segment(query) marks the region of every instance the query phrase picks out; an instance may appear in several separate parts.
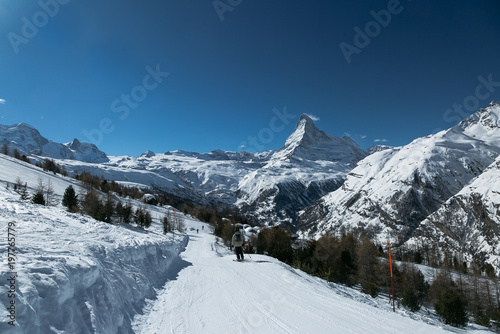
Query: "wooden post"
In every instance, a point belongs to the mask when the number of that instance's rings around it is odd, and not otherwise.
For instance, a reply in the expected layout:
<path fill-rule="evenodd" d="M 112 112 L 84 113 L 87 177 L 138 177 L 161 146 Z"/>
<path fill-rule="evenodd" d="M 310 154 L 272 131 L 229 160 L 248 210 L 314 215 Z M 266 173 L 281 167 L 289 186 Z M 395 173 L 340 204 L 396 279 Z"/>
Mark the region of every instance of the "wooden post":
<path fill-rule="evenodd" d="M 390 268 L 391 282 L 392 294 L 393 308 L 393 312 L 395 312 L 395 302 L 394 291 L 393 276 L 392 265 L 391 254 L 391 250 L 390 241 L 388 241 L 389 253 Z"/>

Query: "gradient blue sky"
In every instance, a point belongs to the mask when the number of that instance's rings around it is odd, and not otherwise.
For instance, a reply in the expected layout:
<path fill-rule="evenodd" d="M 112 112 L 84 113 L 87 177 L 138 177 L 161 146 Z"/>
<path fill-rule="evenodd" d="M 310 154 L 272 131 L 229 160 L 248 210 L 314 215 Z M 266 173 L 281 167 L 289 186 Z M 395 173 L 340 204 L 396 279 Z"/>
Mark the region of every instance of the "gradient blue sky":
<path fill-rule="evenodd" d="M 273 149 L 281 147 L 303 112 L 318 117 L 317 127 L 334 136 L 348 135 L 365 149 L 375 144 L 404 145 L 419 137 L 453 126 L 476 105 L 485 106 L 493 99 L 500 99 L 500 4 L 496 1 L 426 1 L 420 0 L 360 1 L 220 0 L 218 14 L 213 1 L 175 0 L 85 0 L 50 0 L 34 1 L 0 0 L 0 124 L 25 122 L 34 126 L 47 138 L 57 142 L 67 142 L 75 138 L 89 142 L 85 132 L 94 134 L 93 141 L 108 155 L 137 155 L 149 149 L 158 152 L 180 149 L 189 151 L 206 152 L 214 149 L 239 150 L 245 141 L 249 150 L 257 148 Z M 369 44 L 360 46 L 348 62 L 340 47 L 341 42 L 355 46 L 356 27 L 372 29 Z M 379 13 L 389 7 L 394 12 L 385 27 L 376 24 L 372 11 Z M 282 113 L 286 106 L 286 113 L 295 118 L 276 119 L 276 109 Z M 157 82 L 148 74 L 157 69 L 164 73 Z M 453 109 L 454 105 L 465 105 L 462 112 Z M 257 144 L 250 144 L 249 137 L 255 138 Z M 133 92 L 136 100 L 125 98 Z"/>

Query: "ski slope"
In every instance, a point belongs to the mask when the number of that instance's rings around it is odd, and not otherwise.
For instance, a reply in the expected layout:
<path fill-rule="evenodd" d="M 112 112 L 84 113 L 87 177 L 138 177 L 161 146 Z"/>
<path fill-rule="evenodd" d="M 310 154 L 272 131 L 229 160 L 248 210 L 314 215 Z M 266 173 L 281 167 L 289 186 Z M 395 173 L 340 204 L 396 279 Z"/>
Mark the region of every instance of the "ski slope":
<path fill-rule="evenodd" d="M 373 299 L 352 289 L 329 283 L 294 269 L 272 258 L 261 255 L 246 255 L 245 262 L 234 262 L 235 256 L 219 245 L 209 231 L 201 229 L 201 223 L 187 222 L 189 232 L 189 241 L 186 249 L 181 255 L 184 267 L 175 279 L 168 282 L 155 300 L 149 302 L 143 313 L 134 319 L 133 326 L 135 332 L 144 334 L 187 333 L 379 333 L 484 333 L 488 331 L 471 328 L 464 330 L 454 328 L 444 325 L 437 320 L 400 310 L 392 313 L 392 307 L 387 300 Z"/>

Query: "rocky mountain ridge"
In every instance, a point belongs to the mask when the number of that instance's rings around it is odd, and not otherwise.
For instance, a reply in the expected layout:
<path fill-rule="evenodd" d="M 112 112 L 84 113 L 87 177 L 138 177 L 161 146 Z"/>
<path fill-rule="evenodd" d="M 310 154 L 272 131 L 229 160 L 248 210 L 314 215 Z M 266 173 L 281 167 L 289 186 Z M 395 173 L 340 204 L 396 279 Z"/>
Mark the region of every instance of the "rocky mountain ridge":
<path fill-rule="evenodd" d="M 42 136 L 37 129 L 32 126 L 25 123 L 10 125 L 0 125 L 0 145 L 7 144 L 10 149 L 17 149 L 21 155 L 34 155 L 57 159 L 68 159 L 92 163 L 103 163 L 109 161 L 108 157 L 93 144 L 80 142 L 76 139 L 68 143 L 64 144 L 57 143 L 47 139 Z"/>
<path fill-rule="evenodd" d="M 298 218 L 298 229 L 310 237 L 318 238 L 323 233 L 344 233 L 351 230 L 362 233 L 381 244 L 386 244 L 388 239 L 400 245 L 424 236 L 427 243 L 447 239 L 440 247 L 452 247 L 471 258 L 477 256 L 480 249 L 489 249 L 489 259 L 497 261 L 500 249 L 500 225 L 496 218 L 500 198 L 490 196 L 497 183 L 477 181 L 484 178 L 491 180 L 490 174 L 496 171 L 495 165 L 500 154 L 500 104 L 492 102 L 488 107 L 480 110 L 455 126 L 435 134 L 420 138 L 405 146 L 387 149 L 374 153 L 362 160 L 348 175 L 342 186 L 299 213 Z M 463 242 L 470 237 L 469 242 Z"/>
<path fill-rule="evenodd" d="M 81 143 L 76 140 L 67 144 L 56 144 L 42 137 L 35 128 L 25 125 L 21 125 L 0 128 L 0 140 L 31 155 L 45 156 L 57 159 L 71 173 L 84 171 L 123 183 L 156 188 L 179 197 L 201 204 L 212 204 L 233 205 L 262 222 L 273 224 L 287 223 L 293 225 L 296 213 L 324 195 L 338 188 L 354 165 L 368 154 L 348 137 L 338 138 L 317 129 L 312 119 L 304 113 L 300 118 L 295 130 L 289 137 L 281 149 L 257 153 L 224 151 L 220 150 L 204 153 L 177 151 L 158 153 L 147 151 L 138 157 L 123 156 L 117 157 L 84 153 L 96 153 L 100 152 L 90 144 Z M 1 131 L 5 128 L 11 129 L 7 131 Z"/>

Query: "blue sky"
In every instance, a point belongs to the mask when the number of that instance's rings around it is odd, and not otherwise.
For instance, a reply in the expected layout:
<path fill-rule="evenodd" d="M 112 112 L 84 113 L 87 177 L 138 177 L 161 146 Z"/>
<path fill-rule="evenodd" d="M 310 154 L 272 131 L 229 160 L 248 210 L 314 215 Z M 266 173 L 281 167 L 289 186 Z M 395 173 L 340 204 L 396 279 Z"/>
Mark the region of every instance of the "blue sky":
<path fill-rule="evenodd" d="M 365 149 L 376 144 L 403 145 L 417 138 L 452 126 L 478 106 L 485 107 L 492 99 L 500 99 L 500 22 L 498 16 L 500 5 L 497 1 L 424 1 L 420 0 L 356 1 L 223 0 L 217 1 L 171 0 L 132 0 L 110 1 L 48 0 L 34 1 L 0 0 L 0 124 L 28 123 L 34 126 L 47 138 L 57 142 L 67 142 L 75 138 L 96 143 L 108 155 L 137 155 L 149 149 L 158 152 L 180 149 L 190 151 L 275 149 L 281 147 L 303 112 L 315 116 L 317 127 L 334 136 L 348 135 Z"/>

